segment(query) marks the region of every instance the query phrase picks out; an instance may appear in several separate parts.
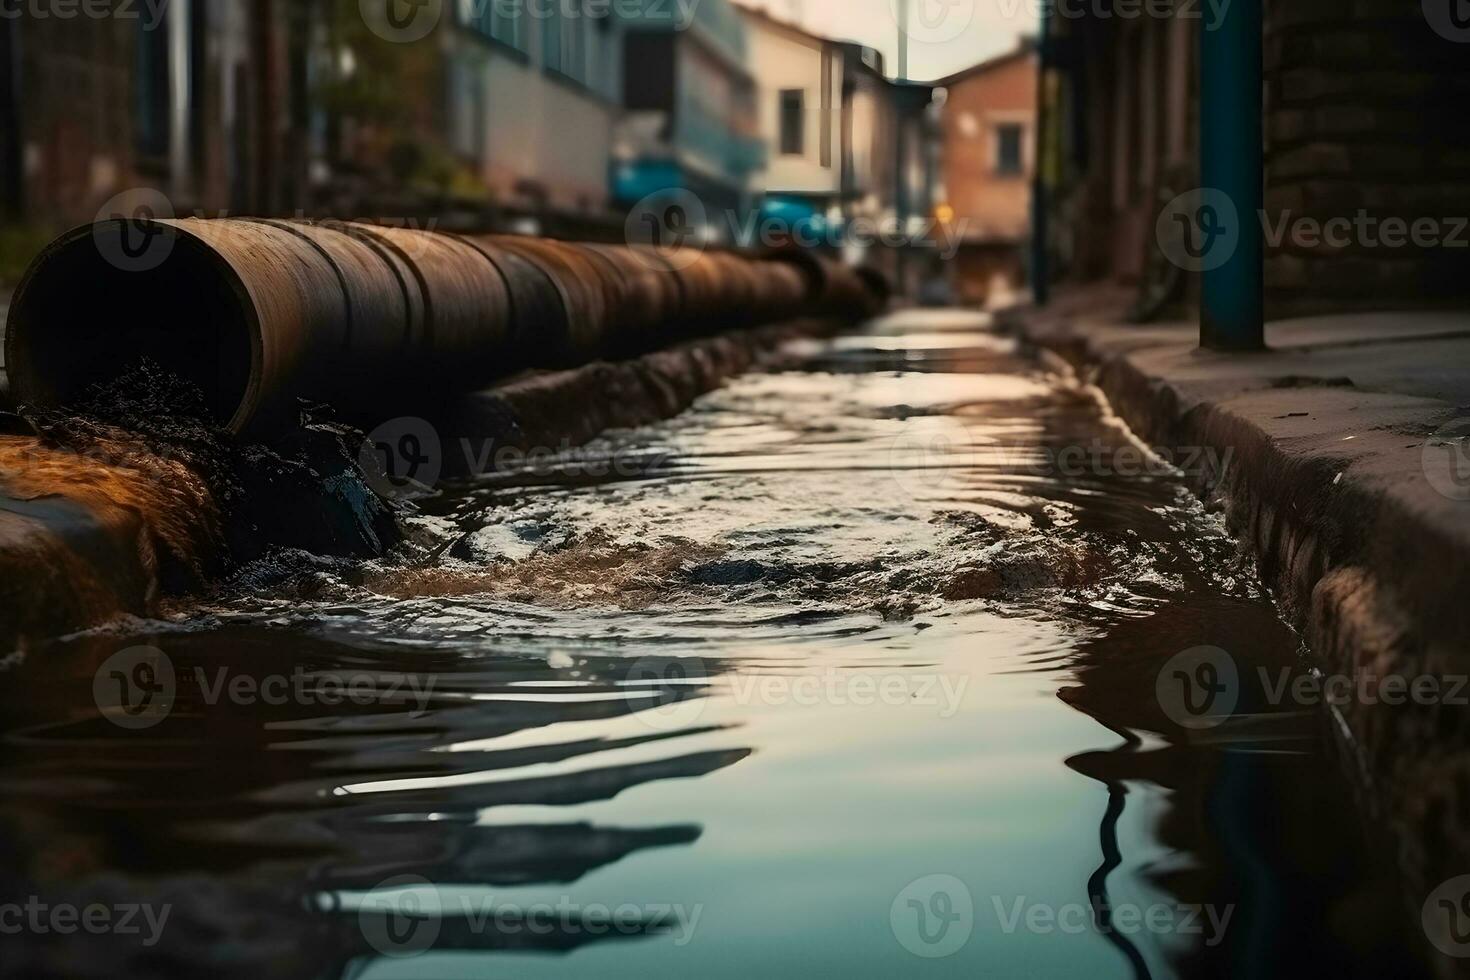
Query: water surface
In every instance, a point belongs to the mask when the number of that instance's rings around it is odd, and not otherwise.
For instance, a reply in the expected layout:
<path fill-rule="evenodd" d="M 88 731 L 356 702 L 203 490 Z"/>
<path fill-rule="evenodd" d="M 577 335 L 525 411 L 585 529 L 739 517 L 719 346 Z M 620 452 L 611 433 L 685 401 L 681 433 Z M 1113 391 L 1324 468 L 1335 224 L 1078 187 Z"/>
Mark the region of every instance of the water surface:
<path fill-rule="evenodd" d="M 362 567 L 296 559 L 251 569 L 227 594 L 156 623 L 129 623 L 62 641 L 8 668 L 1 808 L 5 893 L 60 902 L 147 903 L 170 910 L 156 945 L 132 936 L 5 935 L 5 970 L 17 974 L 335 977 L 1057 977 L 1381 975 L 1408 956 L 1387 850 L 1362 824 L 1325 712 L 1266 704 L 1248 684 L 1226 723 L 1186 729 L 1156 694 L 1161 667 L 1201 644 L 1226 650 L 1243 671 L 1300 669 L 1300 649 L 1221 524 L 1074 379 L 1046 371 L 975 314 L 900 313 L 845 337 L 794 346 L 776 370 L 736 379 L 679 418 L 461 485 L 425 502 L 404 555 Z M 98 712 L 93 680 L 108 657 L 141 644 L 162 650 L 176 683 L 151 726 L 126 728 Z"/>

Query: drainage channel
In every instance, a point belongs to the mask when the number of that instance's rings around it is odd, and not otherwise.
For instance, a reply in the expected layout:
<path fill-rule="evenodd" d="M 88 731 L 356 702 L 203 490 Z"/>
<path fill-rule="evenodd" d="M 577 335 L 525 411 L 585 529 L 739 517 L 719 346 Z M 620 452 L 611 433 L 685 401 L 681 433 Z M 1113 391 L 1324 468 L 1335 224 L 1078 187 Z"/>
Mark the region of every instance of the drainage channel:
<path fill-rule="evenodd" d="M 1089 391 L 1028 361 L 978 313 L 899 312 L 840 338 L 792 344 L 778 370 L 739 377 L 669 422 L 503 459 L 496 475 L 445 485 L 424 501 L 401 554 L 370 564 L 299 560 L 247 569 L 228 592 L 154 622 L 130 622 L 57 641 L 16 668 L 1 697 L 9 720 L 0 796 L 6 891 L 49 907 L 100 905 L 116 915 L 96 936 L 109 977 L 176 972 L 290 976 L 956 976 L 1379 975 L 1413 957 L 1387 852 L 1358 818 L 1324 708 L 1291 697 L 1302 651 L 1221 523 L 1190 495 L 1179 473 L 1141 448 Z M 24 970 L 81 975 L 54 927 L 6 936 L 6 961 Z M 127 907 L 136 933 L 115 927 Z"/>

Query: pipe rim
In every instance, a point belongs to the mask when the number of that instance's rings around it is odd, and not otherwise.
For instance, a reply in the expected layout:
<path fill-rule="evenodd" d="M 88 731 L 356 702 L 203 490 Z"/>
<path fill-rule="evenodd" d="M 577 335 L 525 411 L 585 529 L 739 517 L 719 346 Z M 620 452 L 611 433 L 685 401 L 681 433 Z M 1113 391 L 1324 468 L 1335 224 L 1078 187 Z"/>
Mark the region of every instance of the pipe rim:
<path fill-rule="evenodd" d="M 29 355 L 34 336 L 48 327 L 41 319 L 43 309 L 32 309 L 32 305 L 45 306 L 32 295 L 43 286 L 48 264 L 58 262 L 63 253 L 95 245 L 97 234 L 121 234 L 126 227 L 146 227 L 173 239 L 174 247 L 204 263 L 236 300 L 230 308 L 237 311 L 249 350 L 249 368 L 242 380 L 239 393 L 228 419 L 215 411 L 215 422 L 238 433 L 255 414 L 260 400 L 263 347 L 259 311 L 247 285 L 229 261 L 205 237 L 195 233 L 184 223 L 191 219 L 111 218 L 74 227 L 53 240 L 32 260 L 16 286 L 8 312 L 5 342 L 5 366 L 13 401 L 57 408 L 71 399 L 60 398 L 57 385 L 44 377 Z M 97 260 L 108 261 L 99 254 Z"/>

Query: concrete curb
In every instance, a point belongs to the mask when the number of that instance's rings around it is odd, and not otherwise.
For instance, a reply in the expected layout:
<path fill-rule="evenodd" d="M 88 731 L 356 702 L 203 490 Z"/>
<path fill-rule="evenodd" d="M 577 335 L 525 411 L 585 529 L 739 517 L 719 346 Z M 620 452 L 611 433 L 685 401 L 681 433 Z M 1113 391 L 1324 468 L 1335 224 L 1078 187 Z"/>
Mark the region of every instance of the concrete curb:
<path fill-rule="evenodd" d="M 1446 879 L 1470 871 L 1470 713 L 1449 693 L 1470 670 L 1470 502 L 1435 491 L 1451 463 L 1424 449 L 1436 427 L 1470 412 L 1449 399 L 1461 390 L 1470 405 L 1470 317 L 1448 318 L 1439 314 L 1369 315 L 1294 321 L 1269 326 L 1270 354 L 1226 355 L 1198 351 L 1194 325 L 1132 326 L 1111 315 L 1108 299 L 1094 294 L 1064 300 L 1060 310 L 1013 310 L 1002 319 L 1025 339 L 1061 355 L 1104 392 L 1117 412 L 1146 442 L 1178 452 L 1214 450 L 1191 476 L 1195 491 L 1223 511 L 1234 535 L 1253 550 L 1262 576 L 1306 640 L 1317 666 L 1325 675 L 1439 677 L 1444 696 L 1433 703 L 1390 705 L 1353 696 L 1339 707 L 1370 802 L 1393 834 L 1415 918 L 1425 896 Z M 1422 379 L 1409 368 L 1423 365 Z"/>

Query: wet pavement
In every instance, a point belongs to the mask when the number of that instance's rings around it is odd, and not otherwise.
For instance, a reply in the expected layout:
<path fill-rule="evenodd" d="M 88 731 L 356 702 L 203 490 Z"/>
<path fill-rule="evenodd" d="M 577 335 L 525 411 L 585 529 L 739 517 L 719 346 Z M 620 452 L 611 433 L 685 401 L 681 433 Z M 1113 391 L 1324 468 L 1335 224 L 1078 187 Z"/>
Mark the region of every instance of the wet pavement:
<path fill-rule="evenodd" d="M 1180 473 L 1147 454 L 1089 389 L 1045 371 L 975 313 L 898 313 L 851 335 L 793 346 L 780 370 L 738 378 L 678 418 L 464 484 L 423 502 L 406 546 L 390 560 L 365 564 L 283 557 L 246 570 L 227 593 L 158 622 L 131 622 L 62 641 L 9 668 L 0 815 L 4 901 L 134 911 L 136 930 L 64 931 L 47 918 L 0 939 L 4 974 L 335 977 L 1182 976 L 1413 975 L 1412 938 L 1387 847 L 1362 818 L 1325 710 L 1272 703 L 1248 678 L 1302 671 L 1301 650 L 1221 523 L 1189 494 Z M 1200 647 L 1224 649 L 1245 677 L 1230 705 L 1203 711 L 1172 679 L 1200 675 Z"/>

